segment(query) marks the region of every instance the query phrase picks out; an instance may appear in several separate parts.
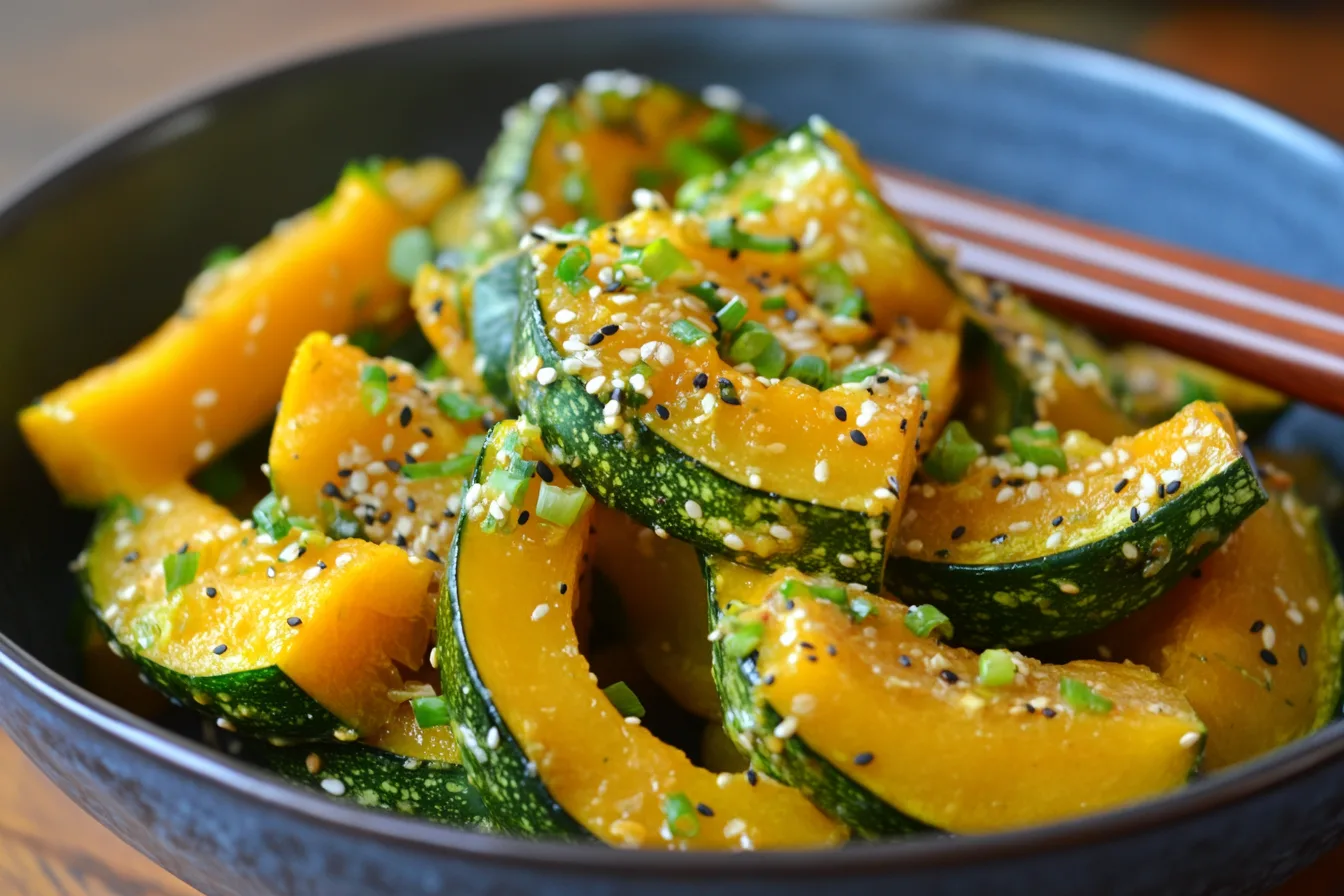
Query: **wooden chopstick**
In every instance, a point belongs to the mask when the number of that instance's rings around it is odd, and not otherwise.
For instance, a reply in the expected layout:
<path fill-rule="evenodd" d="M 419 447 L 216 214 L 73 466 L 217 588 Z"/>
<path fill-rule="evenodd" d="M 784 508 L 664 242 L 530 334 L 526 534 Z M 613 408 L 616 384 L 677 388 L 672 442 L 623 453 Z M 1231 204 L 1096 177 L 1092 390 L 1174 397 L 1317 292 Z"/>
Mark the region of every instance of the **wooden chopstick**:
<path fill-rule="evenodd" d="M 971 191 L 887 166 L 877 166 L 882 196 L 940 241 L 955 247 L 961 268 L 1024 288 L 1046 308 L 1088 325 L 1104 334 L 1156 344 L 1277 389 L 1284 393 L 1334 411 L 1344 412 L 1344 290 L 1233 262 Z"/>

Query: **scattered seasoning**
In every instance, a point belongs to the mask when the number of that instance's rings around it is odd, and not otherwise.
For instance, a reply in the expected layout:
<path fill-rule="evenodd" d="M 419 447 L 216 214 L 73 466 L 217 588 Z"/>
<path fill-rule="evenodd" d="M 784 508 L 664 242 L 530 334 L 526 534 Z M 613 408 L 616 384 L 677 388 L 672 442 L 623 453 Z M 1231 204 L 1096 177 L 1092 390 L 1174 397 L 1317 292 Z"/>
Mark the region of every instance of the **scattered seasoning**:
<path fill-rule="evenodd" d="M 711 807 L 704 803 L 696 803 L 696 811 L 701 815 L 707 817 L 714 817 L 714 812 Z"/>
<path fill-rule="evenodd" d="M 907 668 L 911 666 L 911 661 L 909 656 L 903 654 L 899 656 L 898 661 L 900 665 Z"/>
<path fill-rule="evenodd" d="M 211 651 L 216 655 L 222 655 L 227 651 L 228 647 L 224 644 L 221 644 L 214 647 Z"/>
<path fill-rule="evenodd" d="M 667 407 L 661 404 L 657 404 L 655 407 L 655 412 L 659 418 L 665 421 L 670 418 L 670 413 Z"/>
<path fill-rule="evenodd" d="M 994 536 L 990 539 L 992 545 L 1000 545 L 1007 541 L 1007 533 L 1001 533 Z"/>
<path fill-rule="evenodd" d="M 839 421 L 843 422 L 847 420 L 847 412 L 845 408 L 839 405 L 835 405 L 833 410 L 835 416 Z"/>
<path fill-rule="evenodd" d="M 693 386 L 697 389 L 702 389 L 706 387 L 708 383 L 708 376 L 705 372 L 700 372 L 693 378 Z"/>
<path fill-rule="evenodd" d="M 123 557 L 123 563 L 131 563 L 136 562 L 140 556 L 140 551 L 132 551 Z"/>
<path fill-rule="evenodd" d="M 1057 713 L 1052 707 L 1047 707 L 1042 710 L 1042 714 L 1045 718 L 1049 719 L 1055 717 Z"/>
<path fill-rule="evenodd" d="M 408 427 L 413 417 L 413 413 L 409 405 L 404 405 L 401 410 L 399 416 L 399 422 L 401 427 L 404 428 Z"/>
<path fill-rule="evenodd" d="M 218 592 L 216 588 L 212 586 L 207 586 L 204 590 L 205 595 L 209 598 L 215 598 Z"/>
<path fill-rule="evenodd" d="M 959 681 L 959 677 L 951 670 L 945 669 L 939 672 L 939 677 L 948 684 L 955 684 Z"/>
<path fill-rule="evenodd" d="M 287 624 L 291 627 L 297 627 L 301 625 L 302 621 L 300 617 L 295 616 L 287 618 Z"/>
<path fill-rule="evenodd" d="M 1064 517 L 1061 515 L 1054 518 L 1051 522 L 1052 526 L 1058 527 L 1064 521 Z"/>
<path fill-rule="evenodd" d="M 562 596 L 567 593 L 568 587 L 567 583 L 562 582 L 559 586 L 559 592 Z"/>
<path fill-rule="evenodd" d="M 855 755 L 853 760 L 854 764 L 861 767 L 869 765 L 874 760 L 874 755 L 872 752 L 864 751 Z"/>
<path fill-rule="evenodd" d="M 554 474 L 551 468 L 543 461 L 537 461 L 536 471 L 538 475 L 543 482 L 549 483 L 553 482 Z"/>
<path fill-rule="evenodd" d="M 744 775 L 750 786 L 756 786 L 758 779 L 758 775 L 754 769 L 749 768 Z"/>
<path fill-rule="evenodd" d="M 588 347 L 595 346 L 602 342 L 604 338 L 604 334 L 599 330 L 588 337 L 587 342 Z"/>
<path fill-rule="evenodd" d="M 1115 485 L 1113 488 L 1113 492 L 1118 494 L 1125 489 L 1129 482 L 1128 478 L 1121 478 Z"/>
<path fill-rule="evenodd" d="M 1278 662 L 1276 655 L 1268 649 L 1262 649 L 1259 655 L 1263 662 L 1270 666 L 1276 666 Z"/>
<path fill-rule="evenodd" d="M 520 526 L 527 523 L 530 517 L 530 512 L 527 510 L 522 510 L 519 515 L 517 521 Z M 430 559 L 439 560 L 436 556 Z"/>
<path fill-rule="evenodd" d="M 1182 484 L 1180 480 L 1173 480 L 1165 485 L 1165 494 L 1169 496 L 1176 494 L 1180 489 Z"/>
<path fill-rule="evenodd" d="M 849 434 L 852 441 L 859 446 L 867 446 L 868 442 L 866 437 L 859 429 L 853 429 Z"/>
<path fill-rule="evenodd" d="M 598 331 L 604 336 L 610 336 L 619 331 L 619 325 L 614 323 L 603 325 Z"/>
<path fill-rule="evenodd" d="M 324 496 L 339 499 L 343 499 L 340 488 L 331 482 L 325 482 L 321 488 L 321 492 Z"/>
<path fill-rule="evenodd" d="M 951 540 L 958 540 L 965 534 L 966 528 L 964 525 L 959 525 L 952 530 L 951 535 Z"/>
<path fill-rule="evenodd" d="M 1299 644 L 1298 651 L 1298 657 L 1302 666 L 1308 665 L 1308 656 L 1307 649 L 1304 644 Z"/>
<path fill-rule="evenodd" d="M 1252 623 L 1249 631 L 1253 634 L 1258 634 L 1264 629 L 1265 623 L 1261 620 L 1257 620 Z"/>
<path fill-rule="evenodd" d="M 1139 511 L 1137 506 L 1132 506 L 1130 512 L 1130 519 L 1132 523 L 1136 523 L 1139 521 L 1140 517 Z"/>
<path fill-rule="evenodd" d="M 828 644 L 826 648 L 828 655 L 833 657 L 837 655 L 837 649 L 834 644 Z"/>

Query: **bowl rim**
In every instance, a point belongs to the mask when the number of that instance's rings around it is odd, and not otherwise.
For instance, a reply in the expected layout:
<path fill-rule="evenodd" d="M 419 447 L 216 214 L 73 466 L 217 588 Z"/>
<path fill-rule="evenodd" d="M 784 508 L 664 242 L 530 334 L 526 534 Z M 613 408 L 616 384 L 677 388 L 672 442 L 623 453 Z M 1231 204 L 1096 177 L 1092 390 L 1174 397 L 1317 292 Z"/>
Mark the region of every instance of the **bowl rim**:
<path fill-rule="evenodd" d="M 830 878 L 880 871 L 911 871 L 1012 858 L 1145 834 L 1156 827 L 1214 811 L 1286 784 L 1344 756 L 1344 723 L 1338 722 L 1269 754 L 1168 794 L 1113 810 L 1061 822 L 968 838 L 933 834 L 848 846 L 841 864 L 824 857 L 834 853 L 796 850 L 753 854 L 613 850 L 602 845 L 516 838 L 463 830 L 425 820 L 362 808 L 298 787 L 129 712 L 53 671 L 0 631 L 0 675 L 32 697 L 148 759 L 287 816 L 348 835 L 406 848 L 430 850 L 450 859 L 499 863 L 568 872 L 655 873 L 677 877 L 774 877 L 824 869 Z M 816 26 L 932 32 L 954 43 L 990 44 L 996 56 L 1018 59 L 1030 56 L 1041 68 L 1138 89 L 1180 106 L 1199 106 L 1344 175 L 1344 147 L 1291 117 L 1241 95 L 1160 66 L 1094 48 L 988 26 L 921 20 L 870 20 L 781 12 L 652 9 L 626 13 L 601 10 L 552 15 L 457 19 L 381 31 L 243 66 L 141 106 L 60 148 L 0 196 L 0 239 L 22 224 L 29 211 L 90 174 L 175 135 L 203 106 L 354 54 L 448 34 L 541 27 L 576 20 L 710 20 L 720 27 L 763 20 L 804 22 Z"/>

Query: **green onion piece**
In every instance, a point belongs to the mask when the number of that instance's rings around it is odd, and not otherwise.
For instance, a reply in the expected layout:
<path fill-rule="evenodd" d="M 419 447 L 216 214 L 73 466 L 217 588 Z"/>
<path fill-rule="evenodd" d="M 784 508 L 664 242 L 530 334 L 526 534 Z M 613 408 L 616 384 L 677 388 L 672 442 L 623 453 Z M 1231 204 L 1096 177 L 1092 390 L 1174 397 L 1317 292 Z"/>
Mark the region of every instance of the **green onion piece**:
<path fill-rule="evenodd" d="M 645 708 L 631 688 L 622 681 L 619 681 L 602 689 L 604 693 L 619 713 L 624 717 L 642 718 L 645 714 Z"/>
<path fill-rule="evenodd" d="M 687 180 L 714 173 L 724 167 L 724 162 L 709 151 L 684 138 L 677 138 L 669 143 L 665 152 L 665 158 L 671 168 L 683 179 Z M 680 203 L 681 196 L 679 191 L 678 199 Z"/>
<path fill-rule="evenodd" d="M 961 421 L 952 421 L 945 428 L 923 463 L 923 471 L 933 479 L 946 483 L 958 482 L 963 478 L 971 465 L 982 452 L 982 447 L 969 433 Z"/>
<path fill-rule="evenodd" d="M 702 175 L 686 179 L 675 195 L 675 204 L 680 208 L 695 208 L 714 187 L 714 178 L 712 174 L 707 173 Z"/>
<path fill-rule="evenodd" d="M 337 509 L 331 501 L 324 501 L 322 507 L 322 515 L 325 521 L 323 528 L 328 536 L 334 539 L 343 539 L 364 538 L 363 525 L 350 509 L 342 507 Z"/>
<path fill-rule="evenodd" d="M 246 475 L 243 470 L 233 458 L 226 455 L 218 459 L 196 473 L 192 478 L 193 485 L 219 503 L 226 503 L 238 495 L 246 484 Z"/>
<path fill-rule="evenodd" d="M 1029 426 L 1015 427 L 1009 432 L 1009 439 L 1012 450 L 1025 462 L 1032 462 L 1040 466 L 1053 466 L 1061 472 L 1068 471 L 1068 462 L 1060 443 L 1059 434 L 1055 427 L 1046 425 L 1038 428 Z"/>
<path fill-rule="evenodd" d="M 734 364 L 752 361 L 766 350 L 775 337 L 765 326 L 755 321 L 746 321 L 737 330 L 727 350 L 727 358 Z"/>
<path fill-rule="evenodd" d="M 696 345 L 712 339 L 711 335 L 689 320 L 680 319 L 672 323 L 670 330 L 671 335 L 683 344 Z"/>
<path fill-rule="evenodd" d="M 316 531 L 317 527 L 313 521 L 303 517 L 295 516 L 287 516 L 287 521 L 292 528 L 304 531 Z"/>
<path fill-rule="evenodd" d="M 413 283 L 421 266 L 432 262 L 435 254 L 435 248 L 432 236 L 425 227 L 412 227 L 401 231 L 394 236 L 389 245 L 388 258 L 388 266 L 390 271 L 397 280 L 408 285 Z"/>
<path fill-rule="evenodd" d="M 222 245 L 212 250 L 204 259 L 202 265 L 202 271 L 209 270 L 225 265 L 241 256 L 241 251 L 236 245 Z"/>
<path fill-rule="evenodd" d="M 364 181 L 370 188 L 383 195 L 388 195 L 383 180 L 383 169 L 386 161 L 380 156 L 370 156 L 363 160 L 350 160 L 345 166 L 342 173 L 342 179 L 347 177 Z"/>
<path fill-rule="evenodd" d="M 439 695 L 414 698 L 410 701 L 417 725 L 422 729 L 446 726 L 451 722 L 448 700 L 443 696 Z"/>
<path fill-rule="evenodd" d="M 653 368 L 642 360 L 635 363 L 630 369 L 628 379 L 638 374 L 644 376 L 646 383 L 654 372 Z"/>
<path fill-rule="evenodd" d="M 812 590 L 805 582 L 795 579 L 786 579 L 779 588 L 779 593 L 787 599 L 795 600 L 812 596 Z"/>
<path fill-rule="evenodd" d="M 811 587 L 812 594 L 816 599 L 826 601 L 847 609 L 849 603 L 846 589 L 840 585 L 826 585 L 815 582 Z"/>
<path fill-rule="evenodd" d="M 747 312 L 746 303 L 738 296 L 734 296 L 729 302 L 721 307 L 714 315 L 723 331 L 730 332 L 734 331 L 744 322 Z"/>
<path fill-rule="evenodd" d="M 930 395 L 930 387 L 929 382 L 926 380 L 918 382 L 918 388 L 922 399 L 928 400 Z"/>
<path fill-rule="evenodd" d="M 575 237 L 583 237 L 590 233 L 590 231 L 601 223 L 594 217 L 582 216 L 571 221 L 555 232 Z"/>
<path fill-rule="evenodd" d="M 792 377 L 819 390 L 824 390 L 831 387 L 833 378 L 831 369 L 825 360 L 815 355 L 809 354 L 804 354 L 795 359 L 786 371 L 785 376 Z"/>
<path fill-rule="evenodd" d="M 130 519 L 133 524 L 138 524 L 143 521 L 144 513 L 142 508 L 123 495 L 115 495 L 106 502 L 106 513 L 113 517 L 125 517 Z"/>
<path fill-rule="evenodd" d="M 1114 702 L 1097 693 L 1085 683 L 1065 676 L 1060 682 L 1060 694 L 1066 704 L 1077 711 L 1104 714 L 1110 712 L 1114 707 Z"/>
<path fill-rule="evenodd" d="M 401 467 L 401 474 L 405 479 L 414 480 L 464 476 L 474 468 L 478 452 L 471 451 L 440 461 L 405 464 Z"/>
<path fill-rule="evenodd" d="M 779 377 L 784 371 L 788 364 L 787 357 L 784 349 L 777 339 L 772 336 L 771 341 L 766 348 L 752 362 L 758 375 L 772 378 Z"/>
<path fill-rule="evenodd" d="M 367 411 L 374 416 L 380 413 L 385 409 L 389 399 L 389 384 L 387 372 L 381 365 L 375 362 L 370 362 L 363 365 L 360 374 L 360 393 L 361 401 Z"/>
<path fill-rule="evenodd" d="M 1216 402 L 1221 400 L 1213 386 L 1187 371 L 1179 371 L 1178 376 L 1178 406 L 1183 407 L 1195 401 L 1203 401 Z"/>
<path fill-rule="evenodd" d="M 168 554 L 163 561 L 163 567 L 166 593 L 170 594 L 174 591 L 191 583 L 196 577 L 200 556 L 199 552 L 192 551 L 181 553 Z"/>
<path fill-rule="evenodd" d="M 421 374 L 424 379 L 431 380 L 445 378 L 448 374 L 447 366 L 441 356 L 434 354 L 420 368 Z"/>
<path fill-rule="evenodd" d="M 641 167 L 635 170 L 635 183 L 637 187 L 649 189 L 657 189 L 667 182 L 670 176 L 668 172 L 660 169 L 647 167 Z"/>
<path fill-rule="evenodd" d="M 638 264 L 645 275 L 655 283 L 665 279 L 677 271 L 689 266 L 689 261 L 685 255 L 665 237 L 660 237 L 642 250 Z"/>
<path fill-rule="evenodd" d="M 861 320 L 868 312 L 868 304 L 860 292 L 854 292 L 846 296 L 838 303 L 834 307 L 831 312 L 833 317 L 854 320 Z"/>
<path fill-rule="evenodd" d="M 700 144 L 712 152 L 725 162 L 730 162 L 743 154 L 744 142 L 735 118 L 730 112 L 719 110 L 710 117 L 701 128 L 697 136 Z"/>
<path fill-rule="evenodd" d="M 712 247 L 733 250 L 748 250 L 775 254 L 797 250 L 798 244 L 793 237 L 772 237 L 744 232 L 737 227 L 736 219 L 730 218 L 709 220 L 707 227 Z"/>
<path fill-rule="evenodd" d="M 786 298 L 782 296 L 771 296 L 763 299 L 761 303 L 762 309 L 768 311 L 781 311 L 788 309 L 788 303 Z"/>
<path fill-rule="evenodd" d="M 1013 683 L 1016 675 L 1016 667 L 1013 661 L 1011 651 L 1004 649 L 989 649 L 980 654 L 978 680 L 980 684 L 990 687 L 1002 687 Z"/>
<path fill-rule="evenodd" d="M 508 500 L 511 506 L 518 505 L 525 492 L 531 473 L 530 469 L 525 471 L 508 469 L 494 469 L 486 480 L 486 488 L 502 495 Z"/>
<path fill-rule="evenodd" d="M 645 247 L 632 245 L 623 245 L 618 260 L 620 265 L 628 264 L 637 266 L 640 262 Z"/>
<path fill-rule="evenodd" d="M 273 492 L 268 494 L 257 503 L 252 512 L 252 518 L 257 530 L 277 541 L 285 536 L 292 527 L 291 523 L 283 508 L 277 495 Z"/>
<path fill-rule="evenodd" d="M 723 648 L 730 657 L 741 658 L 748 656 L 757 649 L 764 635 L 764 623 L 758 620 L 750 621 L 737 621 L 722 639 Z"/>
<path fill-rule="evenodd" d="M 871 600 L 866 597 L 860 596 L 856 596 L 849 601 L 849 608 L 851 616 L 857 621 L 862 621 L 866 619 L 875 612 L 875 607 Z"/>
<path fill-rule="evenodd" d="M 437 402 L 438 407 L 451 419 L 457 421 L 463 421 L 479 419 L 485 415 L 486 408 L 474 399 L 465 395 L 450 392 L 446 392 L 439 395 Z"/>
<path fill-rule="evenodd" d="M 668 828 L 674 837 L 691 838 L 697 836 L 700 830 L 700 823 L 694 804 L 683 792 L 668 793 L 664 798 L 664 813 Z"/>
<path fill-rule="evenodd" d="M 684 287 L 685 291 L 701 299 L 711 310 L 716 312 L 725 306 L 723 299 L 719 296 L 717 287 L 707 281 L 700 284 Z"/>
<path fill-rule="evenodd" d="M 946 615 L 931 603 L 909 607 L 904 619 L 906 627 L 918 636 L 923 637 L 934 634 L 941 638 L 950 638 L 953 634 L 953 625 Z"/>
<path fill-rule="evenodd" d="M 556 276 L 573 291 L 577 289 L 580 284 L 584 279 L 584 275 L 592 259 L 591 253 L 587 246 L 581 245 L 576 245 L 567 250 L 556 265 Z"/>
<path fill-rule="evenodd" d="M 382 335 L 377 330 L 370 327 L 363 327 L 349 334 L 347 338 L 349 344 L 359 348 L 367 354 L 373 355 L 378 354 L 378 350 L 382 343 Z"/>
<path fill-rule="evenodd" d="M 563 487 L 543 482 L 540 487 L 535 510 L 537 517 L 559 526 L 566 527 L 572 525 L 581 514 L 589 499 L 588 493 L 580 486 Z"/>
<path fill-rule="evenodd" d="M 769 213 L 773 208 L 775 203 L 772 198 L 760 191 L 755 191 L 744 198 L 741 203 L 741 208 L 744 213 Z"/>

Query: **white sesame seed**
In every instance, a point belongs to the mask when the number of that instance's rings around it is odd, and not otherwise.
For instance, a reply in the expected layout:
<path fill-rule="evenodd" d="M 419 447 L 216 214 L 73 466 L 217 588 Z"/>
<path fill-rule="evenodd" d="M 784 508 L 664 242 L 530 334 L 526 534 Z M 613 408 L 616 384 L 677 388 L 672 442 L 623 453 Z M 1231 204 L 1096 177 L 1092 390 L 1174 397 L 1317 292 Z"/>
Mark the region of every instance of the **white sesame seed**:
<path fill-rule="evenodd" d="M 554 368 L 550 367 L 544 367 L 537 371 L 536 377 L 536 381 L 543 386 L 551 384 L 556 380 L 557 374 Z"/>
<path fill-rule="evenodd" d="M 837 561 L 843 566 L 847 568 L 853 568 L 857 566 L 857 563 L 854 557 L 850 554 L 841 552 L 837 554 Z"/>
<path fill-rule="evenodd" d="M 346 785 L 340 780 L 333 778 L 326 778 L 321 781 L 321 786 L 324 791 L 333 796 L 343 796 L 346 792 Z"/>
<path fill-rule="evenodd" d="M 1084 483 L 1080 480 L 1071 480 L 1066 486 L 1067 493 L 1073 496 L 1078 497 L 1082 496 L 1085 491 Z"/>
<path fill-rule="evenodd" d="M 687 500 L 684 505 L 685 513 L 692 519 L 701 519 L 703 514 L 701 506 L 695 500 Z"/>
<path fill-rule="evenodd" d="M 735 777 L 730 773 L 725 772 L 719 774 L 716 778 L 716 783 L 719 788 L 725 789 L 731 785 Z"/>
<path fill-rule="evenodd" d="M 493 726 L 488 730 L 485 740 L 487 748 L 494 750 L 498 748 L 500 741 L 500 735 L 497 727 Z"/>
<path fill-rule="evenodd" d="M 594 395 L 606 384 L 606 377 L 602 375 L 598 375 L 587 381 L 585 386 L 585 390 L 589 395 Z"/>
<path fill-rule="evenodd" d="M 770 534 L 778 540 L 787 541 L 793 538 L 793 531 L 787 527 L 780 524 L 772 524 L 769 529 Z"/>
<path fill-rule="evenodd" d="M 1062 541 L 1062 532 L 1056 531 L 1051 534 L 1047 539 L 1046 544 L 1046 548 L 1052 550 L 1058 547 Z"/>
<path fill-rule="evenodd" d="M 1201 738 L 1199 733 L 1195 731 L 1191 731 L 1182 735 L 1179 742 L 1181 747 L 1188 749 L 1192 748 L 1199 743 Z"/>
<path fill-rule="evenodd" d="M 1273 625 L 1266 625 L 1261 632 L 1263 646 L 1267 650 L 1273 650 L 1276 642 L 1276 633 Z"/>
<path fill-rule="evenodd" d="M 1174 452 L 1172 452 L 1171 461 L 1174 466 L 1178 467 L 1184 464 L 1188 458 L 1186 450 L 1183 448 L 1179 448 Z"/>
<path fill-rule="evenodd" d="M 814 467 L 814 479 L 818 482 L 824 483 L 829 479 L 829 463 L 825 460 L 821 460 L 816 463 Z"/>
<path fill-rule="evenodd" d="M 192 403 L 195 408 L 208 408 L 213 406 L 217 403 L 218 397 L 218 393 L 213 389 L 206 388 L 200 390 L 193 395 Z"/>
<path fill-rule="evenodd" d="M 998 493 L 996 497 L 996 503 L 1005 503 L 1012 499 L 1016 494 L 1016 490 L 1010 486 L 1004 486 Z"/>
<path fill-rule="evenodd" d="M 740 818 L 734 818 L 725 824 L 723 831 L 725 837 L 731 839 L 739 836 L 745 832 L 747 826 L 745 821 Z"/>
<path fill-rule="evenodd" d="M 793 736 L 796 732 L 798 728 L 798 719 L 791 715 L 786 717 L 772 730 L 775 737 L 785 740 Z"/>
<path fill-rule="evenodd" d="M 791 705 L 791 715 L 804 715 L 815 709 L 817 704 L 817 700 L 812 694 L 801 693 L 796 695 L 792 698 Z"/>
<path fill-rule="evenodd" d="M 1019 534 L 1030 530 L 1032 524 L 1028 521 L 1020 520 L 1010 524 L 1008 528 L 1011 533 Z"/>
<path fill-rule="evenodd" d="M 1028 500 L 1037 500 L 1042 496 L 1043 490 L 1041 484 L 1036 481 L 1030 481 L 1025 488 L 1025 495 Z"/>
<path fill-rule="evenodd" d="M 214 454 L 214 446 L 212 441 L 208 440 L 203 440 L 196 445 L 194 449 L 194 457 L 199 462 L 207 461 Z"/>
<path fill-rule="evenodd" d="M 918 553 L 922 551 L 924 547 L 922 540 L 918 539 L 911 539 L 904 544 L 908 553 Z"/>
<path fill-rule="evenodd" d="M 722 537 L 723 542 L 725 546 L 732 550 L 741 550 L 746 546 L 741 537 L 734 533 L 730 533 Z"/>
<path fill-rule="evenodd" d="M 1290 621 L 1297 625 L 1301 625 L 1304 621 L 1304 617 L 1300 610 L 1295 607 L 1289 607 L 1285 614 Z"/>
<path fill-rule="evenodd" d="M 322 567 L 313 566 L 304 572 L 302 579 L 304 581 L 311 581 L 319 576 L 323 570 Z"/>
<path fill-rule="evenodd" d="M 1125 542 L 1122 546 L 1121 550 L 1124 557 L 1129 560 L 1133 560 L 1137 559 L 1139 552 L 1137 546 L 1131 542 Z"/>
<path fill-rule="evenodd" d="M 549 612 L 550 608 L 549 604 L 545 603 L 539 603 L 534 609 L 530 615 L 531 621 L 538 621 L 544 617 Z"/>
<path fill-rule="evenodd" d="M 569 375 L 578 375 L 583 369 L 583 362 L 579 358 L 568 357 L 561 360 L 560 366 L 563 372 Z"/>
<path fill-rule="evenodd" d="M 1079 593 L 1080 589 L 1076 584 L 1066 581 L 1062 581 L 1058 585 L 1060 591 L 1066 594 L 1075 595 Z"/>

